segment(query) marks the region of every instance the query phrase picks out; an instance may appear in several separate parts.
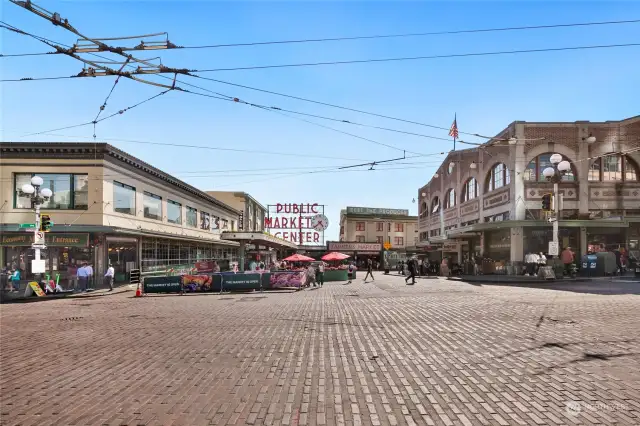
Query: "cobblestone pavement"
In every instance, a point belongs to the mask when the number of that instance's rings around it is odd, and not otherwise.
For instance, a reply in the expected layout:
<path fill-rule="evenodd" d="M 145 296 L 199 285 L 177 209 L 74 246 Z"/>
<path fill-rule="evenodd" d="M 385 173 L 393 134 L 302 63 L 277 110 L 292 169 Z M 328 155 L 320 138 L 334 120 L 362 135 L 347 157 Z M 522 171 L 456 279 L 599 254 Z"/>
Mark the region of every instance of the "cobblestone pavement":
<path fill-rule="evenodd" d="M 527 288 L 480 286 L 434 279 L 420 281 L 414 286 L 405 286 L 402 277 L 377 275 L 375 283 L 330 283 L 321 289 L 281 294 L 154 296 L 135 299 L 130 293 L 92 299 L 77 299 L 1 306 L 1 335 L 0 421 L 1 425 L 221 425 L 225 424 L 292 425 L 508 425 L 640 424 L 640 295 L 602 295 Z"/>

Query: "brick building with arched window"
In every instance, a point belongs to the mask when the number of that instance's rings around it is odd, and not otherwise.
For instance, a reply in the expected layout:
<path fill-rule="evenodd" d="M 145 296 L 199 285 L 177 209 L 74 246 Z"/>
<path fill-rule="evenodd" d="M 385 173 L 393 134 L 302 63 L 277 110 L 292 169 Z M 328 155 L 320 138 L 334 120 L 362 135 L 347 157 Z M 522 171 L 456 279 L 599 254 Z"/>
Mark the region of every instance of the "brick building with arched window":
<path fill-rule="evenodd" d="M 543 176 L 543 170 L 551 165 L 551 155 L 557 153 L 572 166 L 562 177 L 559 185 L 562 207 L 559 224 L 559 242 L 562 247 L 570 246 L 578 256 L 587 252 L 623 248 L 632 252 L 640 249 L 640 116 L 617 121 L 595 122 L 514 122 L 493 138 L 477 148 L 453 151 L 447 157 L 429 182 L 418 190 L 419 220 L 419 246 L 428 247 L 429 256 L 436 260 L 444 254 L 460 261 L 471 254 L 504 261 L 522 261 L 527 252 L 545 252 L 552 237 L 552 227 L 548 220 L 548 213 L 542 210 L 541 201 L 544 194 L 553 192 L 553 185 Z"/>

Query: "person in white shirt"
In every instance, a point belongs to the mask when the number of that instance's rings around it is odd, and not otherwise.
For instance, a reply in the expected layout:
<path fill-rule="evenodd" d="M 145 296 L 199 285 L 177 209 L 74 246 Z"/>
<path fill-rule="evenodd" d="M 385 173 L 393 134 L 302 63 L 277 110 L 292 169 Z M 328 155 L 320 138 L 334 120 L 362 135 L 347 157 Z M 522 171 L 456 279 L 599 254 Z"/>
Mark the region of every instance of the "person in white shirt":
<path fill-rule="evenodd" d="M 94 272 L 91 264 L 89 262 L 86 267 L 87 276 L 87 280 L 89 288 L 93 288 L 93 280 Z"/>
<path fill-rule="evenodd" d="M 106 282 L 109 286 L 109 291 L 113 291 L 113 288 L 115 271 L 112 265 L 110 263 L 104 277 L 104 278 Z"/>
<path fill-rule="evenodd" d="M 324 275 L 325 267 L 324 262 L 321 262 L 318 266 L 316 277 L 316 279 L 321 287 L 323 286 L 324 282 Z"/>
<path fill-rule="evenodd" d="M 525 263 L 526 271 L 525 275 L 527 276 L 531 275 L 535 275 L 537 268 L 539 257 L 539 255 L 535 253 L 529 253 L 525 255 Z"/>

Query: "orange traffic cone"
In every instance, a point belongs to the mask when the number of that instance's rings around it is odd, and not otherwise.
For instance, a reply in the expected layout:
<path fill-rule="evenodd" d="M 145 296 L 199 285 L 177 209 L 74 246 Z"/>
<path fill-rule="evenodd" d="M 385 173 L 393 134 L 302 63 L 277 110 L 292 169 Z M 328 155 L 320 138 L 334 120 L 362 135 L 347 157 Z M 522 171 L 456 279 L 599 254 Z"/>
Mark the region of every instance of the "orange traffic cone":
<path fill-rule="evenodd" d="M 141 288 L 139 282 L 136 290 L 135 297 L 141 297 L 142 295 L 142 293 Z"/>

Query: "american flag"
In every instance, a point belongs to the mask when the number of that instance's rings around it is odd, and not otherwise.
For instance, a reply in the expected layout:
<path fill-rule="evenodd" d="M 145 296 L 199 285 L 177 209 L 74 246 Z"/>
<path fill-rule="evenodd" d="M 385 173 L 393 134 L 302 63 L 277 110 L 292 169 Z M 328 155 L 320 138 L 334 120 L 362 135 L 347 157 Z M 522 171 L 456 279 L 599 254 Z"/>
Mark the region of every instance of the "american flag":
<path fill-rule="evenodd" d="M 454 137 L 452 138 L 456 139 L 459 137 L 459 133 L 457 125 L 457 118 L 458 117 L 454 116 L 454 120 L 451 127 L 449 132 L 449 136 Z"/>

